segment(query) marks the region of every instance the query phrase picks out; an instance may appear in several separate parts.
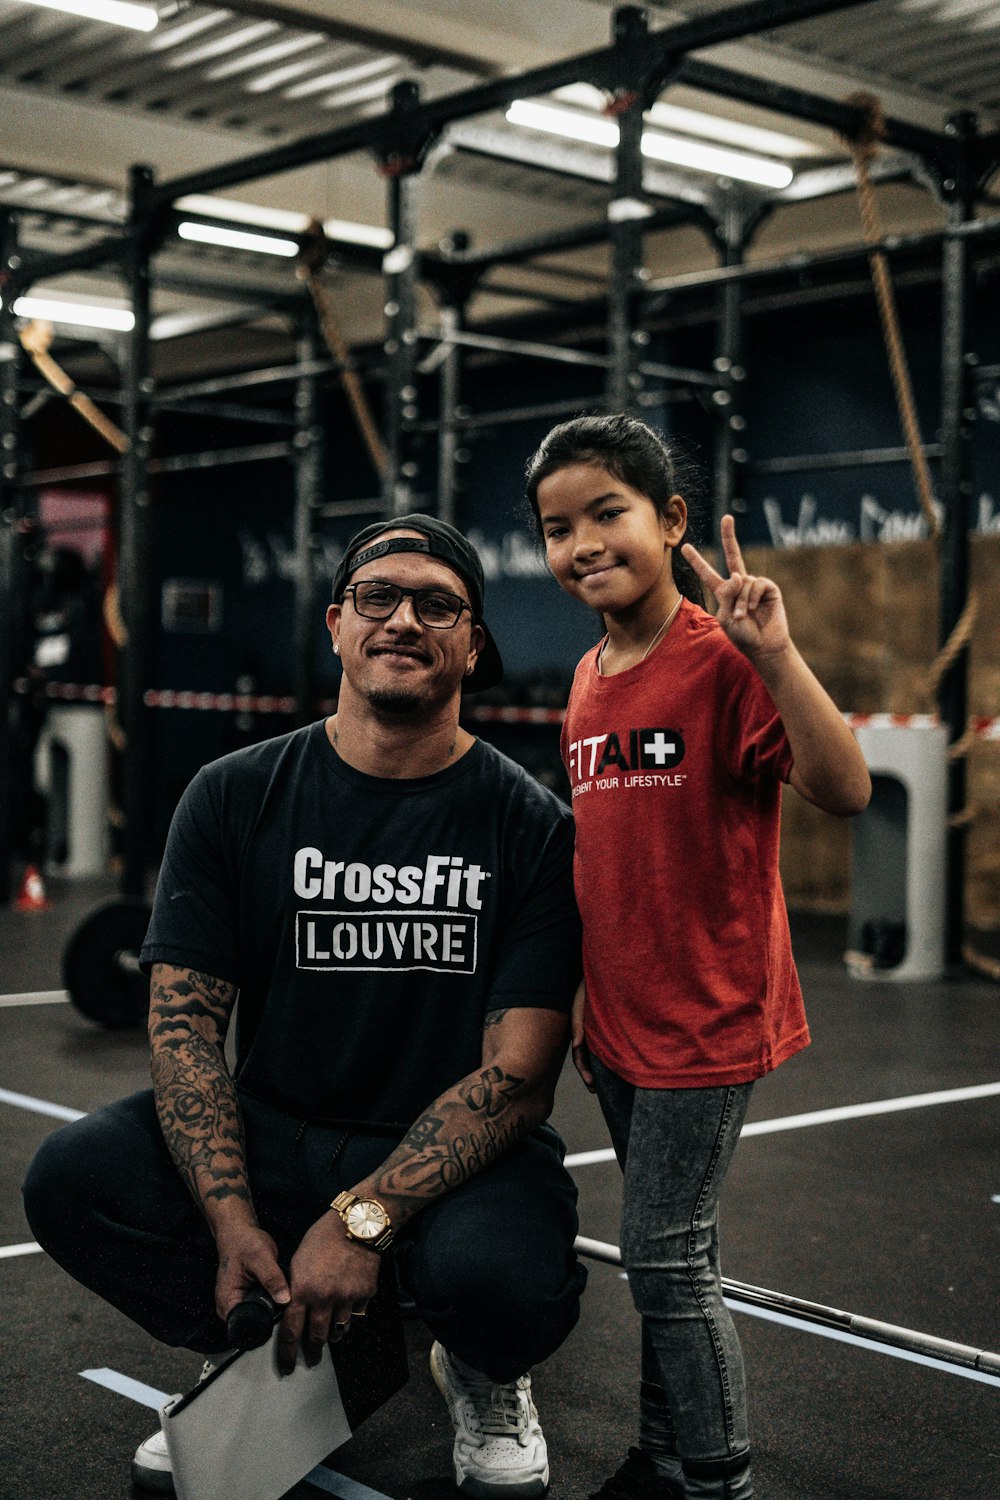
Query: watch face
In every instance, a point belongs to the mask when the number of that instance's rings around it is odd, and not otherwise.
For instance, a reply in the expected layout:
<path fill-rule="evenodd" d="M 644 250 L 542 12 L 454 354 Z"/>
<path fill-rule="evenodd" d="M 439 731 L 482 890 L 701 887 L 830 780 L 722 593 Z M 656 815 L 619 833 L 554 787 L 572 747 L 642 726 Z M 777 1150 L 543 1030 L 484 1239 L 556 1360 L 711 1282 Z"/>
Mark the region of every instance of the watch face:
<path fill-rule="evenodd" d="M 346 1211 L 345 1220 L 352 1234 L 360 1239 L 371 1240 L 377 1237 L 387 1227 L 388 1219 L 381 1205 L 372 1200 L 358 1200 Z"/>

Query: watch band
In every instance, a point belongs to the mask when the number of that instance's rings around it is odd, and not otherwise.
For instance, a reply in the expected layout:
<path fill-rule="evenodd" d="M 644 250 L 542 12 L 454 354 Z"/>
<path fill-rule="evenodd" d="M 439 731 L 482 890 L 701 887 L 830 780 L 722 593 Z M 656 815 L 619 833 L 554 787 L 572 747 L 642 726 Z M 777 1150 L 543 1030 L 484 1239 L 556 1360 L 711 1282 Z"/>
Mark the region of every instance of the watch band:
<path fill-rule="evenodd" d="M 382 1205 L 375 1200 L 362 1198 L 352 1192 L 345 1190 L 337 1195 L 329 1207 L 338 1214 L 344 1225 L 346 1237 L 356 1243 L 379 1253 L 384 1252 L 391 1244 L 395 1238 L 389 1217 Z M 384 1221 L 381 1229 L 374 1235 L 361 1234 L 351 1223 L 351 1210 L 357 1205 L 362 1205 L 375 1211 L 370 1216 Z M 362 1214 L 362 1219 L 369 1217 L 369 1214 Z"/>

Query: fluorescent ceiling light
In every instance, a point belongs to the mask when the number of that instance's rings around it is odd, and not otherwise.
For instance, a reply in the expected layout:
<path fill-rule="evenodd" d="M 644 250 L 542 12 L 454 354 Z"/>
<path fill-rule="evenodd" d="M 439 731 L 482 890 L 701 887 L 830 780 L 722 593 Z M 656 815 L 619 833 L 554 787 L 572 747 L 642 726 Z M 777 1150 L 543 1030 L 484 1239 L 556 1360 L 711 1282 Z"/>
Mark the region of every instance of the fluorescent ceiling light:
<path fill-rule="evenodd" d="M 296 241 L 256 234 L 245 231 L 183 220 L 178 226 L 177 232 L 180 237 L 190 241 L 292 258 L 298 254 L 299 247 Z"/>
<path fill-rule="evenodd" d="M 678 131 L 699 139 L 720 142 L 744 150 L 782 158 L 795 158 L 825 155 L 821 147 L 800 137 L 689 108 L 663 102 L 655 102 L 645 114 L 648 124 L 670 131 Z M 574 84 L 554 90 L 553 97 L 565 103 L 600 113 L 606 106 L 606 95 L 599 89 L 589 84 Z"/>
<path fill-rule="evenodd" d="M 655 131 L 644 131 L 642 138 L 642 154 L 655 160 L 775 188 L 787 187 L 795 175 L 786 164 Z M 613 121 L 528 100 L 515 100 L 508 109 L 506 118 L 510 123 L 607 148 L 618 146 L 619 128 Z"/>
<path fill-rule="evenodd" d="M 15 301 L 13 311 L 16 316 L 32 319 L 40 319 L 62 324 L 123 332 L 129 332 L 135 324 L 132 311 L 125 308 L 99 304 L 80 303 L 48 297 L 22 296 Z"/>
<path fill-rule="evenodd" d="M 158 24 L 158 14 L 152 6 L 130 3 L 125 0 L 25 0 L 28 3 L 73 15 L 117 25 L 144 32 L 151 32 Z"/>
<path fill-rule="evenodd" d="M 642 153 L 650 159 L 777 189 L 785 188 L 793 181 L 794 173 L 787 164 L 676 136 L 670 136 L 657 132 L 644 132 L 642 139 Z"/>
<path fill-rule="evenodd" d="M 329 238 L 381 249 L 389 249 L 393 244 L 393 233 L 387 228 L 330 218 L 323 223 L 324 231 Z"/>
<path fill-rule="evenodd" d="M 588 115 L 533 101 L 517 99 L 512 102 L 506 113 L 507 122 L 544 132 L 559 135 L 593 145 L 612 148 L 617 146 L 619 139 L 619 127 L 612 120 L 595 115 Z"/>
<path fill-rule="evenodd" d="M 175 207 L 181 211 L 234 222 L 238 224 L 280 230 L 295 234 L 304 231 L 309 222 L 308 215 L 301 212 L 263 206 L 220 196 L 192 194 L 176 199 Z"/>
<path fill-rule="evenodd" d="M 303 234 L 309 226 L 310 216 L 301 212 L 269 207 L 218 196 L 191 194 L 178 199 L 174 207 L 182 211 L 230 221 L 243 225 L 251 225 L 284 231 L 291 234 Z M 393 240 L 391 232 L 385 227 L 332 218 L 327 218 L 323 225 L 325 233 L 332 239 L 385 249 L 391 247 Z"/>

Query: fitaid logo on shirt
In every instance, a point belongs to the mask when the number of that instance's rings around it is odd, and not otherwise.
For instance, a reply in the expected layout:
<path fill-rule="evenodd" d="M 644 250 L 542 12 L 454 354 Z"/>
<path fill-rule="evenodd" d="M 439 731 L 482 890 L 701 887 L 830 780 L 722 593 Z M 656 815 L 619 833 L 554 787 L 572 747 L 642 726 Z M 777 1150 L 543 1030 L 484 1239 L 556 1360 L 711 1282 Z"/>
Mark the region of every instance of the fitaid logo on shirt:
<path fill-rule="evenodd" d="M 679 764 L 685 753 L 683 736 L 678 729 L 659 727 L 629 729 L 624 745 L 618 733 L 613 731 L 569 742 L 569 765 L 572 778 L 602 776 L 609 771 L 670 770 Z"/>

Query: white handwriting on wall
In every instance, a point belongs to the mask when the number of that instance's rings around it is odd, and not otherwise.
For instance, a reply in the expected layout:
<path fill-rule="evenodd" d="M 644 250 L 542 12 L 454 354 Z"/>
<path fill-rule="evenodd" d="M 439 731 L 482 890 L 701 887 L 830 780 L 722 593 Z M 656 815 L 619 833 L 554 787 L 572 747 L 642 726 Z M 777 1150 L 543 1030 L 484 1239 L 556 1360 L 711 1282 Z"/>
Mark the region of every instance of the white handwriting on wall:
<path fill-rule="evenodd" d="M 874 495 L 863 494 L 860 504 L 860 536 L 863 541 L 889 541 L 922 539 L 929 534 L 928 524 L 922 510 L 914 512 L 886 509 Z M 944 511 L 939 501 L 931 501 L 939 526 L 943 523 Z"/>
<path fill-rule="evenodd" d="M 984 492 L 979 496 L 977 521 L 975 529 L 981 534 L 1000 535 L 1000 511 L 998 511 L 995 499 L 990 493 Z"/>
<path fill-rule="evenodd" d="M 491 537 L 473 527 L 467 533 L 468 538 L 480 555 L 486 580 L 538 578 L 547 576 L 545 561 L 537 542 L 529 532 L 517 530 L 508 531 L 499 536 Z"/>
<path fill-rule="evenodd" d="M 817 502 L 813 495 L 805 494 L 800 499 L 798 517 L 796 523 L 786 523 L 783 519 L 780 503 L 772 497 L 764 498 L 763 507 L 772 544 L 777 547 L 843 543 L 854 539 L 856 533 L 850 523 L 837 519 L 824 519 L 819 517 Z"/>
<path fill-rule="evenodd" d="M 922 511 L 887 507 L 875 495 L 866 492 L 860 495 L 857 526 L 840 517 L 823 517 L 816 496 L 806 493 L 800 497 L 796 521 L 785 521 L 780 501 L 773 497 L 764 498 L 763 508 L 771 543 L 776 547 L 787 547 L 841 543 L 857 539 L 870 542 L 885 542 L 922 539 L 928 535 L 927 521 Z M 983 534 L 1000 534 L 1000 510 L 993 495 L 983 491 L 971 520 L 971 530 Z M 941 503 L 934 499 L 933 506 L 939 525 L 943 525 L 945 514 Z"/>
<path fill-rule="evenodd" d="M 294 581 L 298 574 L 298 566 L 294 547 L 289 538 L 280 532 L 270 531 L 262 536 L 245 527 L 238 530 L 242 561 L 242 581 L 245 588 L 258 587 L 276 581 Z M 343 546 L 331 539 L 319 538 L 312 554 L 315 577 L 331 581 L 343 554 Z"/>

